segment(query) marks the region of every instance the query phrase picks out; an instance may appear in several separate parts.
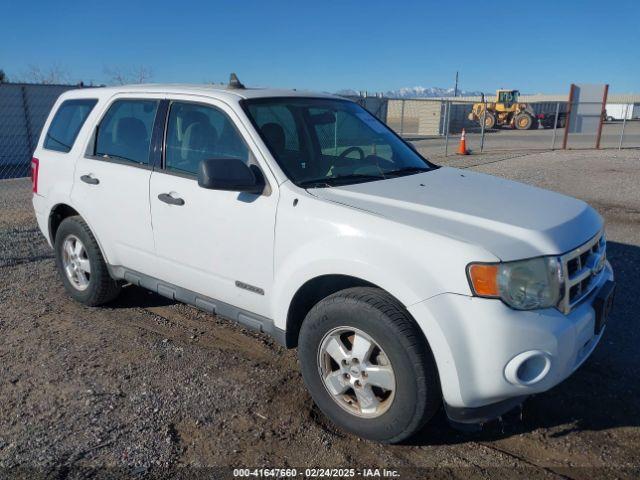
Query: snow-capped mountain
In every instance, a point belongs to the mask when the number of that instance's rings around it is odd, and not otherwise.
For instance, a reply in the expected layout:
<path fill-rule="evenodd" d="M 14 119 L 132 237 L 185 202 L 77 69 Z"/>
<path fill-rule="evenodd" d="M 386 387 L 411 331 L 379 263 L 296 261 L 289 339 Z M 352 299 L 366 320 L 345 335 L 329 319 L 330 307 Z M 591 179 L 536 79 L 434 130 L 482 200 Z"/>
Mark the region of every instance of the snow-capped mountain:
<path fill-rule="evenodd" d="M 437 97 L 450 97 L 454 96 L 454 88 L 428 87 L 417 86 L 413 87 L 404 87 L 399 89 L 382 92 L 384 97 L 395 98 L 414 98 Z M 357 96 L 361 92 L 351 89 L 346 89 L 335 92 L 339 95 L 352 96 Z M 477 91 L 472 91 L 458 90 L 458 96 L 478 96 L 483 92 Z M 374 95 L 379 92 L 368 92 L 369 95 Z"/>

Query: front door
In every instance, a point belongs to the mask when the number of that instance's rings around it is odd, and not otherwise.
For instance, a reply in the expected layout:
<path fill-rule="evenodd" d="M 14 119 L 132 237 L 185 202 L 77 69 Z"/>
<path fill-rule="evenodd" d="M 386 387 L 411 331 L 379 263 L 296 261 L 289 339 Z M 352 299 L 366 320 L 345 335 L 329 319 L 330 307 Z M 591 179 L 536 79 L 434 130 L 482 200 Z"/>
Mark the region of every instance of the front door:
<path fill-rule="evenodd" d="M 273 248 L 277 195 L 267 188 L 263 194 L 257 195 L 229 191 L 209 190 L 198 186 L 197 173 L 200 160 L 234 157 L 255 165 L 256 161 L 238 129 L 229 116 L 234 114 L 222 104 L 215 105 L 173 101 L 170 106 L 165 135 L 165 149 L 163 169 L 152 172 L 150 186 L 150 198 L 154 237 L 158 259 L 156 277 L 181 287 L 260 315 L 268 315 L 267 300 L 273 278 Z"/>

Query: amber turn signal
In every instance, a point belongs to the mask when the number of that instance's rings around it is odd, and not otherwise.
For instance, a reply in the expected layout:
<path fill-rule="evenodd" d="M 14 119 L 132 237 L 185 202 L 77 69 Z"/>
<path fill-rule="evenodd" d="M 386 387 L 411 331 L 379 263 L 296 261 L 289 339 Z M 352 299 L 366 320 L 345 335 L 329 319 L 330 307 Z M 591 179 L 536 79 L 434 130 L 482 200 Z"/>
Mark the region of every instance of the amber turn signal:
<path fill-rule="evenodd" d="M 498 265 L 494 264 L 471 264 L 468 268 L 468 272 L 471 285 L 475 295 L 486 297 L 499 297 L 499 289 L 497 280 L 498 272 Z"/>

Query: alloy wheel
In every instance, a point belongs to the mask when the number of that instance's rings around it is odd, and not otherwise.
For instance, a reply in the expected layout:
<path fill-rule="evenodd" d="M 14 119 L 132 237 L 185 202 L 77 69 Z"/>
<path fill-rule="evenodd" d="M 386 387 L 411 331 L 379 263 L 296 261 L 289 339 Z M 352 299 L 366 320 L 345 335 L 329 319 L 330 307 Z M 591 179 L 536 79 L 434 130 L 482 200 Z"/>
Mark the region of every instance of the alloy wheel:
<path fill-rule="evenodd" d="M 82 291 L 87 289 L 89 285 L 91 274 L 91 267 L 87 252 L 85 247 L 81 240 L 75 235 L 70 235 L 63 241 L 62 252 L 62 262 L 64 270 L 68 280 L 77 290 Z"/>
<path fill-rule="evenodd" d="M 345 326 L 333 329 L 324 336 L 318 351 L 318 367 L 323 384 L 333 400 L 342 408 L 358 417 L 375 418 L 385 413 L 393 402 L 396 385 L 394 370 L 387 355 L 372 337 L 360 329 Z"/>

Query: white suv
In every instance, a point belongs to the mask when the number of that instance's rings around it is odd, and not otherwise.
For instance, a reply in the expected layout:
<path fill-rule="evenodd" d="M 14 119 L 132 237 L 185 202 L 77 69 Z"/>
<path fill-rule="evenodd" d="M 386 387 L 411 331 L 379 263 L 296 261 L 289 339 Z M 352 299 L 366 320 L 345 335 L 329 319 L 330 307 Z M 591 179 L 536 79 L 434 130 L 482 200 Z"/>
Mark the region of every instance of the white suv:
<path fill-rule="evenodd" d="M 278 342 L 298 350 L 304 380 L 319 408 L 339 426 L 369 439 L 398 443 L 422 427 L 442 404 L 451 421 L 469 424 L 490 420 L 520 404 L 527 395 L 548 390 L 575 371 L 600 341 L 613 296 L 613 273 L 606 259 L 602 218 L 584 201 L 479 173 L 435 166 L 358 104 L 332 95 L 245 88 L 237 82 L 228 87 L 149 85 L 74 90 L 61 95 L 45 125 L 33 159 L 33 203 L 40 229 L 54 248 L 57 266 L 69 295 L 87 305 L 101 305 L 115 298 L 124 284 L 134 284 L 272 335 Z"/>

